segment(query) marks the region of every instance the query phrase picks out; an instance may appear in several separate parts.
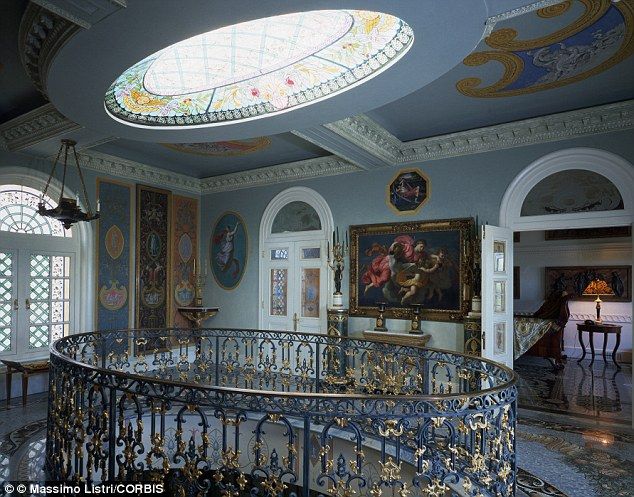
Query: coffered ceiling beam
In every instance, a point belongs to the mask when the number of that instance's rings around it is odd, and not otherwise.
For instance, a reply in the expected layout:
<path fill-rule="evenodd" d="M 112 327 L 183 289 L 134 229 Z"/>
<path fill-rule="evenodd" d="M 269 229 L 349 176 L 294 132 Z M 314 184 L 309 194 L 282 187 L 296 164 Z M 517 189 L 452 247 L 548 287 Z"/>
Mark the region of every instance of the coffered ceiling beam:
<path fill-rule="evenodd" d="M 296 135 L 337 155 L 365 170 L 392 166 L 399 161 L 401 143 L 398 139 L 365 115 L 359 115 L 323 125 L 299 131 L 291 131 Z"/>

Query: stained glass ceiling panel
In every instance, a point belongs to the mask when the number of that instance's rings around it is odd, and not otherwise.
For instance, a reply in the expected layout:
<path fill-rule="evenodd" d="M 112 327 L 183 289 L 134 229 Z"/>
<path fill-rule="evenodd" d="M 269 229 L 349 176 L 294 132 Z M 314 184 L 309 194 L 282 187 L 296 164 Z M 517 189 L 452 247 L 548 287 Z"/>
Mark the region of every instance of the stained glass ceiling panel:
<path fill-rule="evenodd" d="M 233 25 L 201 34 L 177 43 L 151 55 L 128 69 L 110 86 L 105 98 L 106 109 L 112 117 L 125 123 L 140 126 L 209 126 L 262 117 L 310 104 L 338 94 L 379 74 L 400 59 L 413 44 L 413 32 L 405 22 L 393 16 L 377 12 L 344 10 L 322 10 L 282 15 Z"/>

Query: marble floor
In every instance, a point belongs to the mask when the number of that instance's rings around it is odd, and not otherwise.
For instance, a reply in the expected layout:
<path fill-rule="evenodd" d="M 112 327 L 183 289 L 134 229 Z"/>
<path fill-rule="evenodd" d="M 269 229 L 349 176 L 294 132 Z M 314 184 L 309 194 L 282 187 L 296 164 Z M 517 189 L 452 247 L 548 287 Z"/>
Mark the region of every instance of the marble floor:
<path fill-rule="evenodd" d="M 564 370 L 558 373 L 553 372 L 549 363 L 542 359 L 526 358 L 516 362 L 516 370 L 520 377 L 519 389 L 520 395 L 519 423 L 517 429 L 518 478 L 517 495 L 523 497 L 599 497 L 632 496 L 634 487 L 634 433 L 631 428 L 632 417 L 631 368 L 625 365 L 621 371 L 599 362 L 590 367 L 588 361 L 577 364 L 576 360 L 569 359 Z M 14 399 L 9 410 L 3 404 L 0 408 L 0 481 L 41 481 L 45 440 L 46 394 L 29 395 L 27 406 L 23 408 L 19 398 Z M 0 496 L 4 490 L 0 484 Z"/>

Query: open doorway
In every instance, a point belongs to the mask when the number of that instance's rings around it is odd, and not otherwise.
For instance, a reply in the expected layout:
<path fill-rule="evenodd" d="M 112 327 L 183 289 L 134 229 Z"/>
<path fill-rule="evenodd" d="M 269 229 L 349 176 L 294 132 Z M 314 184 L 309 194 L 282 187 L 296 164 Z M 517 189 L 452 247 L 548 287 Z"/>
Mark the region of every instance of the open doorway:
<path fill-rule="evenodd" d="M 520 400 L 537 409 L 613 419 L 630 423 L 632 403 L 622 402 L 631 395 L 630 376 L 632 341 L 632 218 L 634 199 L 634 167 L 619 156 L 598 149 L 576 148 L 559 151 L 542 157 L 522 171 L 508 189 L 501 206 L 500 223 L 514 231 L 514 276 L 513 287 L 515 368 L 523 379 Z M 597 322 L 595 297 L 587 295 L 589 283 L 603 279 L 613 295 L 601 296 L 601 322 Z M 546 357 L 559 367 L 550 369 Z M 594 348 L 592 352 L 589 341 L 592 337 Z"/>

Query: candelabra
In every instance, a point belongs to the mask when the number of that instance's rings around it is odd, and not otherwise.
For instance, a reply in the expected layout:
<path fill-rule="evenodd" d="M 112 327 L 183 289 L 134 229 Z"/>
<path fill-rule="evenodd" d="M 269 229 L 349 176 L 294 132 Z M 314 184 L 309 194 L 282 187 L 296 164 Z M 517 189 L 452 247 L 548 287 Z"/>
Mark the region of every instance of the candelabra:
<path fill-rule="evenodd" d="M 327 251 L 328 259 L 327 263 L 334 273 L 334 278 L 335 290 L 333 293 L 333 306 L 338 308 L 343 307 L 343 296 L 341 290 L 341 282 L 345 266 L 344 263 L 344 258 L 348 253 L 349 244 L 348 243 L 348 236 L 346 232 L 344 241 L 340 241 L 338 227 L 333 231 L 332 250 L 332 261 L 330 255 L 330 244 L 328 241 L 328 247 Z"/>
<path fill-rule="evenodd" d="M 203 289 L 205 285 L 206 267 L 203 275 L 200 270 L 200 268 L 197 272 L 196 260 L 194 257 L 193 264 L 193 271 L 195 291 L 194 298 L 194 304 L 196 307 L 200 307 L 203 305 L 202 301 Z"/>

